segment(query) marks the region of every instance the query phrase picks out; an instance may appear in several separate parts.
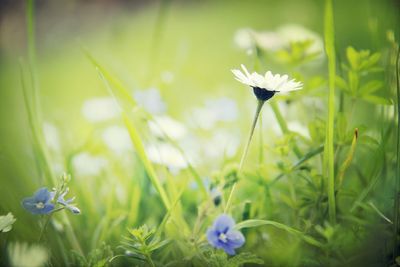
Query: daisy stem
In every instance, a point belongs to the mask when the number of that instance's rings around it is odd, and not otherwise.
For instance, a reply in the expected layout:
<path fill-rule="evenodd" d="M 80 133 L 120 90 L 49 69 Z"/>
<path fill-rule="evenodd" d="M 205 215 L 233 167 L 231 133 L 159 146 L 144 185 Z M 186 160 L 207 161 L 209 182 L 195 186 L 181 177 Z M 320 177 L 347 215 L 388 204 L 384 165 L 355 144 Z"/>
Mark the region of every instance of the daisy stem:
<path fill-rule="evenodd" d="M 260 113 L 265 101 L 261 100 L 258 100 L 258 102 L 255 114 L 251 128 L 247 143 L 243 152 L 240 162 L 238 170 L 238 175 L 241 171 L 246 157 L 247 156 L 250 145 L 254 132 Z M 237 182 L 236 181 L 233 185 L 226 204 L 224 212 L 227 213 L 229 210 L 234 192 L 235 192 Z"/>
<path fill-rule="evenodd" d="M 245 159 L 248 153 L 249 148 L 254 132 L 259 116 L 262 108 L 265 102 L 266 101 L 260 100 L 258 100 L 257 108 L 255 113 L 249 136 L 243 153 L 240 162 L 238 172 L 241 172 Z"/>

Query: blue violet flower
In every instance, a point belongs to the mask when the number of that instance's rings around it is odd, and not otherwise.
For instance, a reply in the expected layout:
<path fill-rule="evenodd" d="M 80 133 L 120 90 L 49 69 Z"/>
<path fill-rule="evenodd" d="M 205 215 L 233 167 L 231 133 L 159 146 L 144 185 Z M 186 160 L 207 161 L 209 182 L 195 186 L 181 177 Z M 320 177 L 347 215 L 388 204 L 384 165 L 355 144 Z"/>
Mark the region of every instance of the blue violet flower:
<path fill-rule="evenodd" d="M 39 190 L 35 192 L 34 196 L 23 199 L 22 204 L 24 208 L 33 214 L 48 214 L 52 212 L 54 210 L 55 206 L 52 202 L 53 199 L 55 194 L 54 192 L 50 192 L 47 188 L 44 187 L 39 189 Z"/>
<path fill-rule="evenodd" d="M 207 230 L 207 237 L 208 241 L 212 246 L 216 248 L 223 249 L 227 254 L 231 255 L 235 255 L 235 249 L 240 247 L 244 244 L 245 240 L 243 234 L 239 231 L 234 229 L 235 222 L 232 217 L 226 214 L 222 214 L 215 220 L 213 226 Z"/>

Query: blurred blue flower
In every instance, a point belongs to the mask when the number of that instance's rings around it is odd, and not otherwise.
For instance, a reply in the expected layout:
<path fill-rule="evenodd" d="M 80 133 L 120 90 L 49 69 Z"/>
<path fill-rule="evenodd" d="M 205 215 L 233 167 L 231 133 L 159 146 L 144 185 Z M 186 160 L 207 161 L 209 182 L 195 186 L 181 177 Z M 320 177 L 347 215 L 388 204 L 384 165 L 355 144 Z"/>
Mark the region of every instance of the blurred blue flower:
<path fill-rule="evenodd" d="M 35 192 L 34 196 L 23 199 L 22 204 L 24 208 L 33 214 L 47 214 L 51 213 L 54 209 L 55 205 L 51 203 L 53 199 L 55 194 L 54 192 L 50 192 L 47 188 L 41 188 L 36 192 Z"/>
<path fill-rule="evenodd" d="M 69 190 L 68 189 L 58 197 L 57 202 L 58 203 L 65 207 L 65 208 L 69 210 L 73 213 L 75 214 L 79 214 L 81 213 L 80 209 L 70 204 L 71 203 L 74 201 L 75 197 L 65 200 L 64 198 L 66 194 L 67 194 Z"/>
<path fill-rule="evenodd" d="M 226 214 L 222 214 L 215 220 L 213 226 L 208 229 L 207 234 L 207 238 L 209 243 L 213 246 L 217 248 L 223 249 L 227 254 L 231 255 L 235 255 L 235 249 L 240 247 L 245 243 L 245 239 L 242 233 L 234 229 L 235 222 L 234 222 L 233 218 Z"/>

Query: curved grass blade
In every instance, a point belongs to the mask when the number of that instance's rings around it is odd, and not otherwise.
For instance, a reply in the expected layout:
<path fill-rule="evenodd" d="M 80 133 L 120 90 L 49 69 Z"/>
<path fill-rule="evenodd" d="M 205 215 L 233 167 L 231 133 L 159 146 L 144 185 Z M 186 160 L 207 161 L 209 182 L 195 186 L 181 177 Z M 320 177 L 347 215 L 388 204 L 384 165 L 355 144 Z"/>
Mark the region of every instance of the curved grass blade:
<path fill-rule="evenodd" d="M 144 147 L 142 140 L 136 127 L 133 122 L 129 118 L 126 111 L 122 108 L 118 100 L 115 96 L 111 87 L 106 78 L 100 69 L 98 69 L 99 74 L 101 79 L 104 83 L 106 87 L 114 97 L 119 107 L 121 108 L 123 121 L 129 133 L 132 142 L 137 154 L 139 157 L 148 175 L 151 182 L 159 194 L 164 205 L 168 210 L 170 207 L 170 202 L 168 197 L 157 176 L 152 164 L 148 158 L 146 153 Z"/>
<path fill-rule="evenodd" d="M 319 241 L 310 236 L 305 234 L 302 232 L 298 230 L 281 223 L 273 221 L 267 220 L 252 219 L 250 220 L 243 221 L 237 224 L 236 223 L 235 229 L 249 228 L 261 226 L 270 225 L 294 235 L 298 236 L 299 237 L 304 241 L 309 244 L 318 247 L 323 247 L 323 244 Z"/>

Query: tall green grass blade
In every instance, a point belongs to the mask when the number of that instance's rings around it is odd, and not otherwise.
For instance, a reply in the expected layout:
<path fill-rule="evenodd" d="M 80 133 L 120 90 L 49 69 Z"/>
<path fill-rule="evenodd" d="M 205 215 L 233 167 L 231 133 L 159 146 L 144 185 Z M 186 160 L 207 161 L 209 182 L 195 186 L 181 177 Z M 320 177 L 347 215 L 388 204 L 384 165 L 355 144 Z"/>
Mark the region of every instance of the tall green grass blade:
<path fill-rule="evenodd" d="M 276 221 L 264 220 L 253 219 L 249 220 L 243 221 L 235 225 L 235 228 L 238 230 L 244 228 L 249 228 L 267 225 L 270 225 L 294 235 L 298 236 L 299 237 L 309 244 L 318 247 L 323 247 L 323 244 L 319 241 L 310 236 L 305 234 L 302 232 L 298 230 L 281 223 L 275 222 Z"/>
<path fill-rule="evenodd" d="M 114 94 L 112 89 L 106 78 L 100 69 L 98 69 L 101 80 L 103 81 L 106 87 L 117 102 L 121 108 L 123 121 L 129 133 L 132 142 L 136 152 L 142 163 L 148 175 L 151 182 L 159 194 L 164 205 L 168 210 L 170 206 L 170 202 L 168 197 L 157 176 L 152 164 L 148 158 L 141 138 L 137 129 L 133 122 L 128 117 L 126 109 L 123 108 L 118 101 L 118 99 Z M 117 80 L 113 79 L 113 84 L 121 85 L 121 90 L 125 91 L 125 88 Z"/>
<path fill-rule="evenodd" d="M 22 63 L 20 65 L 21 79 L 25 104 L 28 114 L 28 118 L 31 129 L 35 151 L 35 156 L 38 157 L 39 165 L 39 170 L 44 172 L 49 184 L 56 185 L 57 181 L 50 167 L 51 165 L 46 146 L 43 138 L 41 115 L 40 111 L 39 90 L 36 67 L 36 57 L 35 34 L 35 19 L 34 0 L 26 0 L 27 9 L 26 12 L 27 24 L 28 54 L 30 62 L 29 67 L 31 78 L 33 94 L 33 101 L 30 101 L 27 87 L 24 81 Z M 74 232 L 68 217 L 65 213 L 62 213 L 61 218 L 66 227 L 66 236 L 74 250 L 75 249 L 80 255 L 84 254 Z"/>
<path fill-rule="evenodd" d="M 87 49 L 82 48 L 83 51 L 92 64 L 96 67 L 101 74 L 102 78 L 112 95 L 115 95 L 115 91 L 121 96 L 123 100 L 127 102 L 128 106 L 120 104 L 128 115 L 130 109 L 137 107 L 137 104 L 129 92 L 120 80 L 113 75 L 105 68 L 91 55 Z M 200 176 L 195 169 L 188 159 L 184 152 L 176 142 L 165 133 L 161 127 L 158 127 L 169 143 L 179 150 L 185 160 L 188 164 L 189 171 L 190 171 L 199 187 L 202 193 L 204 198 L 206 198 L 208 194 L 203 182 Z M 157 126 L 157 122 L 153 119 L 152 115 L 146 112 L 144 112 L 148 120 L 150 120 Z"/>
<path fill-rule="evenodd" d="M 143 143 L 137 130 L 133 123 L 124 112 L 122 116 L 123 116 L 123 120 L 127 128 L 130 135 L 131 140 L 135 148 L 137 154 L 141 160 L 148 174 L 150 180 L 155 188 L 159 194 L 165 207 L 169 210 L 170 202 L 167 195 L 158 178 L 152 164 L 148 158 L 144 148 Z"/>
<path fill-rule="evenodd" d="M 105 68 L 91 55 L 87 49 L 83 48 L 82 49 L 83 51 L 86 56 L 90 61 L 99 71 L 104 78 L 108 81 L 107 84 L 110 83 L 112 86 L 111 91 L 112 91 L 116 90 L 121 97 L 126 101 L 129 103 L 132 108 L 137 106 L 137 105 L 134 99 L 131 94 L 125 87 L 122 82 L 113 75 Z"/>
<path fill-rule="evenodd" d="M 336 66 L 334 39 L 334 22 L 332 0 L 325 0 L 324 25 L 324 30 L 325 48 L 328 60 L 329 81 L 328 82 L 329 87 L 328 102 L 328 109 L 327 128 L 325 154 L 324 160 L 327 163 L 323 165 L 327 170 L 324 171 L 324 175 L 327 175 L 328 181 L 328 188 L 327 186 L 328 193 L 329 219 L 332 224 L 336 224 L 336 212 L 335 189 L 334 157 L 334 123 L 335 101 L 335 88 Z"/>
<path fill-rule="evenodd" d="M 354 132 L 354 133 L 350 149 L 347 156 L 345 160 L 341 166 L 338 173 L 337 180 L 336 178 L 337 184 L 337 188 L 338 190 L 341 186 L 343 182 L 344 175 L 346 171 L 349 167 L 353 159 L 355 151 L 357 141 L 358 137 L 358 129 L 356 128 Z"/>
<path fill-rule="evenodd" d="M 395 200 L 394 207 L 394 249 L 393 253 L 394 261 L 399 254 L 400 240 L 399 241 L 400 220 L 400 48 L 398 45 L 397 49 L 396 66 L 396 83 L 397 105 L 397 132 L 396 163 L 396 176 L 394 202 Z"/>

